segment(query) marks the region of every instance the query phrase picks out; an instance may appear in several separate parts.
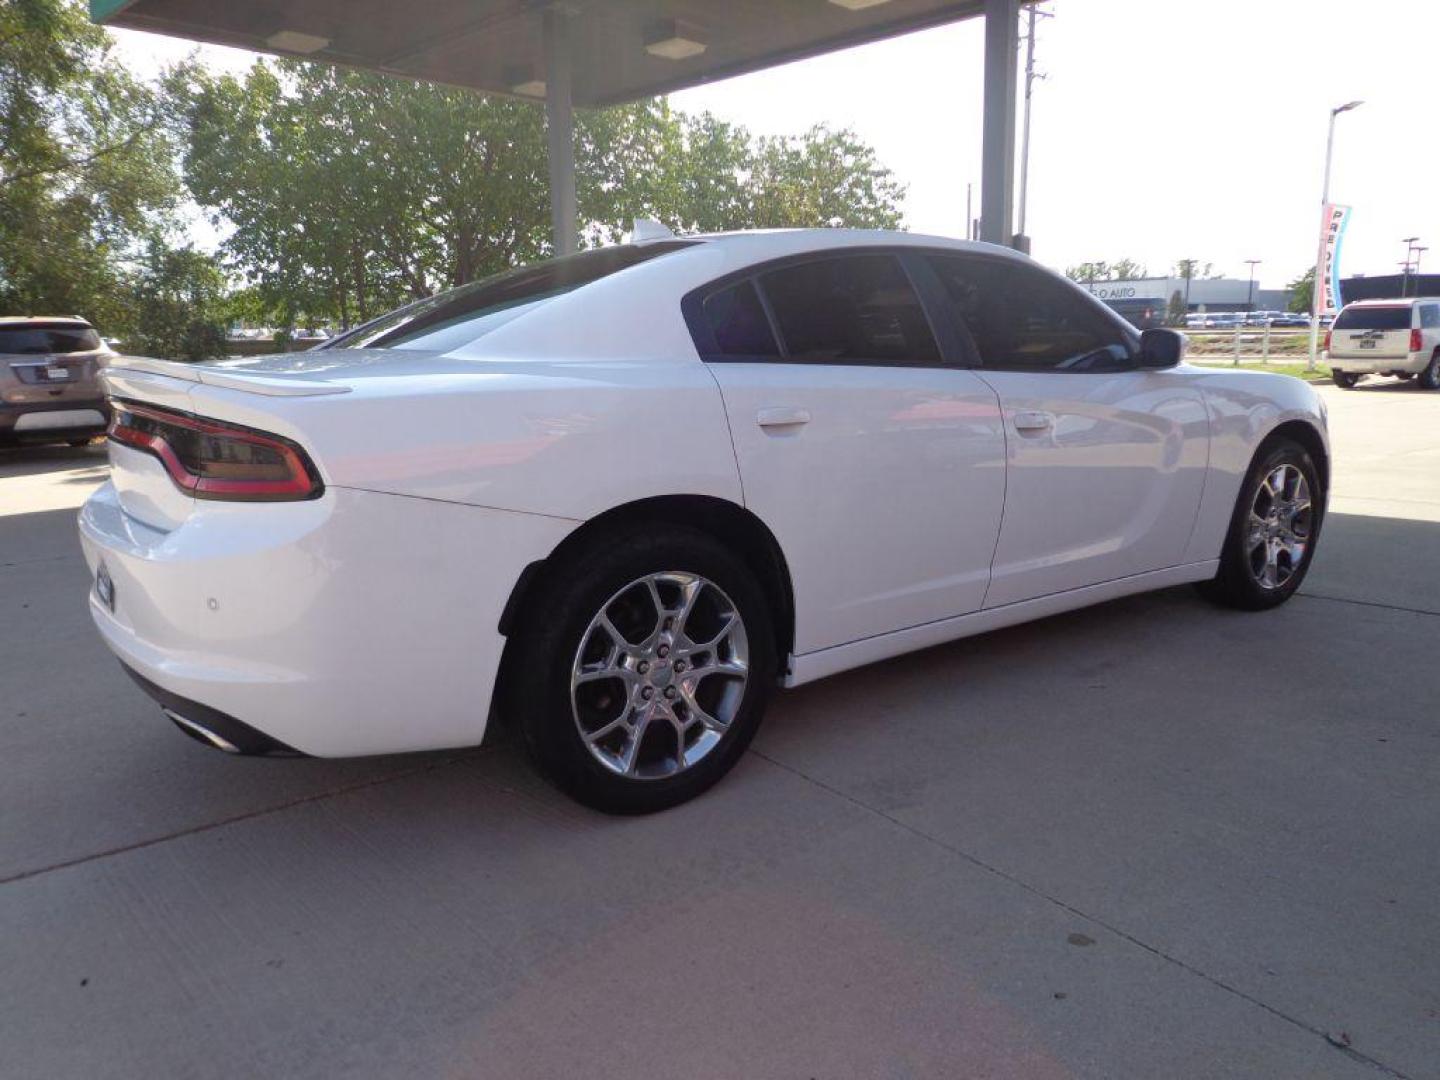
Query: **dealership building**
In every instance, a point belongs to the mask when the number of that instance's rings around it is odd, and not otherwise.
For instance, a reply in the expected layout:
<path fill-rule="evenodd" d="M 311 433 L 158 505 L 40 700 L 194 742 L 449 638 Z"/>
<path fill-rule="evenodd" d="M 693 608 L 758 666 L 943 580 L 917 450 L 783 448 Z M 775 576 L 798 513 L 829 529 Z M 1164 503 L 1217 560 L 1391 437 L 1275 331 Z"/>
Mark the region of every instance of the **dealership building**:
<path fill-rule="evenodd" d="M 1184 299 L 1188 296 L 1188 312 L 1266 310 L 1286 310 L 1291 298 L 1290 290 L 1263 289 L 1245 279 L 1189 279 L 1177 277 L 1154 277 L 1137 279 L 1085 282 L 1079 283 L 1132 323 L 1142 328 L 1163 323 L 1171 297 L 1177 293 Z"/>

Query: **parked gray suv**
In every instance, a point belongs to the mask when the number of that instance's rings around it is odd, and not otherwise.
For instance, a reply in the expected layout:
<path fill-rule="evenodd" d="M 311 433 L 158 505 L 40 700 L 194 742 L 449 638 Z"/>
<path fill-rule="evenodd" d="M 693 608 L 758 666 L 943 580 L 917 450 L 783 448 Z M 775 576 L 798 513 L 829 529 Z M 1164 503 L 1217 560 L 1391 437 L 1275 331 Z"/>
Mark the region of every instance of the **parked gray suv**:
<path fill-rule="evenodd" d="M 107 428 L 111 412 L 97 373 L 111 352 L 87 321 L 72 317 L 0 317 L 0 445 L 24 442 L 65 442 L 80 446 Z"/>

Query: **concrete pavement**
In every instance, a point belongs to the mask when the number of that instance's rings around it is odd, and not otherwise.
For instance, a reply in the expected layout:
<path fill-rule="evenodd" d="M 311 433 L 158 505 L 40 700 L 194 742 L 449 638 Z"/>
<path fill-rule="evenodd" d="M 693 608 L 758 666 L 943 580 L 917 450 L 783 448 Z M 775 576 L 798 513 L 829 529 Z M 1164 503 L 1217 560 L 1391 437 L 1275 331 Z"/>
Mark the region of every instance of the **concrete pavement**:
<path fill-rule="evenodd" d="M 89 628 L 72 507 L 100 474 L 98 450 L 0 453 L 0 1077 L 283 1076 L 682 1077 L 1440 1077 L 1440 792 L 1440 666 L 1433 663 L 1440 599 L 1440 397 L 1376 380 L 1351 393 L 1325 387 L 1337 449 L 1333 510 L 1305 593 L 1263 616 L 1216 611 L 1183 589 L 1132 599 L 928 651 L 779 695 L 753 751 L 726 782 L 698 802 L 645 820 L 609 820 L 576 807 L 537 781 L 512 747 L 348 762 L 235 760 L 179 737 L 119 671 Z"/>

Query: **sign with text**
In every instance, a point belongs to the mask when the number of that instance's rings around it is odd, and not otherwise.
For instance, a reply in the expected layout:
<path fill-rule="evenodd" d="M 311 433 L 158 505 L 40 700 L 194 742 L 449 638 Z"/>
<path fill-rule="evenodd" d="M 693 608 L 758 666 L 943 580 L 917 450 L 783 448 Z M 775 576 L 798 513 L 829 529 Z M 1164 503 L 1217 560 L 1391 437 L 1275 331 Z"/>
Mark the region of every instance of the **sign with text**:
<path fill-rule="evenodd" d="M 1099 299 L 1108 301 L 1150 299 L 1165 299 L 1166 279 L 1138 279 L 1127 281 L 1123 280 L 1091 282 L 1086 285 L 1090 292 Z"/>
<path fill-rule="evenodd" d="M 1322 250 L 1321 263 L 1323 270 L 1319 287 L 1319 313 L 1333 315 L 1344 305 L 1340 290 L 1340 258 L 1344 233 L 1351 213 L 1351 206 L 1328 203 L 1323 206 L 1322 227 Z"/>

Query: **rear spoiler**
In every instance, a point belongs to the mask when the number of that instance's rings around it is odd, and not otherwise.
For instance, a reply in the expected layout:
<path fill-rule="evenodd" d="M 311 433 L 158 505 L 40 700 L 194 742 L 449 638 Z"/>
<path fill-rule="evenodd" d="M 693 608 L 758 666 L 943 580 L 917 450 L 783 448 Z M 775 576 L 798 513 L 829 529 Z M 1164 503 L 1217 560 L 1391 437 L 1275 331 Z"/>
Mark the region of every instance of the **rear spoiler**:
<path fill-rule="evenodd" d="M 100 375 L 113 390 L 107 376 L 113 371 L 117 377 L 131 375 L 158 375 L 191 383 L 237 390 L 254 394 L 276 397 L 316 396 L 348 393 L 351 387 L 319 379 L 306 379 L 283 376 L 244 374 L 207 365 L 183 363 L 136 356 L 116 356 L 104 365 Z"/>

